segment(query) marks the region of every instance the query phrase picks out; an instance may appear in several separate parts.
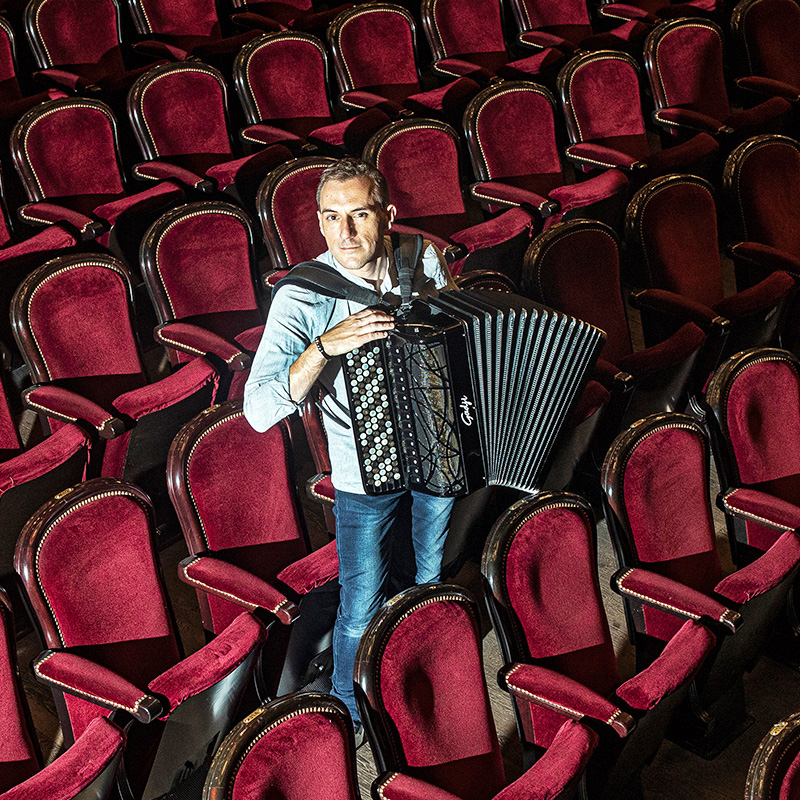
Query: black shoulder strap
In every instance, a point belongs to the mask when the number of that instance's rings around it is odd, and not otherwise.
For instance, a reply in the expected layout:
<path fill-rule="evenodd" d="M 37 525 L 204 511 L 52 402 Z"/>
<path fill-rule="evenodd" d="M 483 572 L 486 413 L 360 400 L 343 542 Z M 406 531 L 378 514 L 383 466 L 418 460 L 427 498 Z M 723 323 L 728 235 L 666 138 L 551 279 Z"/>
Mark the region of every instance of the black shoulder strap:
<path fill-rule="evenodd" d="M 394 253 L 395 266 L 397 270 L 401 297 L 401 307 L 407 307 L 411 300 L 414 272 L 422 251 L 423 243 L 423 237 L 419 234 L 401 234 L 396 231 L 392 230 L 390 234 L 391 243 Z"/>
<path fill-rule="evenodd" d="M 273 295 L 284 286 L 295 285 L 305 288 L 325 296 L 353 301 L 369 307 L 380 303 L 380 297 L 377 292 L 357 285 L 348 280 L 332 267 L 322 262 L 312 260 L 300 263 L 293 267 L 286 276 L 277 283 L 273 289 Z"/>

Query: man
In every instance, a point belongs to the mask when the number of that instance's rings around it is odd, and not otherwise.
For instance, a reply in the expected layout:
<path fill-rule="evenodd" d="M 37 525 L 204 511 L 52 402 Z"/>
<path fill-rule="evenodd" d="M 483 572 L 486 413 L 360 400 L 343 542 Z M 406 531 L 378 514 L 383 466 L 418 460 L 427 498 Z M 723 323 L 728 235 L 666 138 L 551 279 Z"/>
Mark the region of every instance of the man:
<path fill-rule="evenodd" d="M 276 289 L 263 335 L 245 388 L 244 415 L 256 430 L 263 431 L 299 408 L 315 381 L 323 387 L 322 407 L 332 468 L 339 563 L 340 601 L 333 637 L 333 692 L 347 704 L 359 735 L 363 736 L 353 692 L 353 670 L 356 651 L 363 629 L 386 598 L 392 547 L 392 526 L 404 495 L 411 494 L 411 533 L 417 570 L 412 581 L 423 583 L 440 579 L 442 554 L 453 500 L 412 492 L 368 497 L 362 482 L 341 365 L 340 356 L 368 342 L 386 337 L 395 325 L 390 314 L 348 300 L 328 297 L 296 284 Z M 329 249 L 317 258 L 357 285 L 376 291 L 384 301 L 399 305 L 399 282 L 387 235 L 397 211 L 389 202 L 385 179 L 376 169 L 357 159 L 344 159 L 327 168 L 322 174 L 317 193 L 319 225 Z M 428 244 L 414 269 L 413 294 L 424 297 L 439 289 L 455 288 L 439 250 Z"/>

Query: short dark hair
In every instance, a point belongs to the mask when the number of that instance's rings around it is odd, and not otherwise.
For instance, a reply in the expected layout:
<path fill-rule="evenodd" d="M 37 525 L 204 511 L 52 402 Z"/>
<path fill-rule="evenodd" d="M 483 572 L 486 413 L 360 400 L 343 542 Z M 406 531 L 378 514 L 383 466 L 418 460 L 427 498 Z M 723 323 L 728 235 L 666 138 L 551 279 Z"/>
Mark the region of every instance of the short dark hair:
<path fill-rule="evenodd" d="M 319 209 L 322 190 L 326 183 L 333 181 L 344 181 L 352 179 L 366 177 L 372 182 L 371 198 L 373 202 L 384 210 L 389 204 L 389 196 L 387 183 L 381 172 L 374 166 L 358 158 L 348 157 L 339 160 L 325 168 L 321 174 L 316 194 L 316 201 Z"/>

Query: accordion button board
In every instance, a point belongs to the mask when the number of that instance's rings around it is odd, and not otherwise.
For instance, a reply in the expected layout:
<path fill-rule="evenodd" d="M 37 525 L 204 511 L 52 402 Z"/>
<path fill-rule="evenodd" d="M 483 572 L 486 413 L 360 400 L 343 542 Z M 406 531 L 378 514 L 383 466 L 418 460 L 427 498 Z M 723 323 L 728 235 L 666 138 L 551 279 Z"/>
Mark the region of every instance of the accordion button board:
<path fill-rule="evenodd" d="M 444 496 L 461 496 L 485 485 L 502 485 L 531 492 L 538 490 L 558 434 L 574 402 L 586 382 L 604 342 L 604 333 L 591 325 L 516 295 L 484 290 L 441 292 L 437 297 L 413 301 L 409 310 L 397 315 L 395 329 L 386 337 L 345 354 L 343 366 L 362 478 L 368 494 L 384 494 L 410 488 Z"/>

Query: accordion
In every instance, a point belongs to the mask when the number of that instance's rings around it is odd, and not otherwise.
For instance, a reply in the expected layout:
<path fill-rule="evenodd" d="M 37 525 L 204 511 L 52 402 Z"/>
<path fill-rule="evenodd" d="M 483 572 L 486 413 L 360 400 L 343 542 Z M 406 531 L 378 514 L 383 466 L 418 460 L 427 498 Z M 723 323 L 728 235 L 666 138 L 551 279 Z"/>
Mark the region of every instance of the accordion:
<path fill-rule="evenodd" d="M 395 328 L 388 336 L 345 354 L 343 368 L 363 482 L 368 495 L 412 489 L 443 496 L 461 496 L 487 485 L 501 485 L 529 492 L 538 490 L 556 439 L 603 346 L 605 334 L 594 326 L 521 297 L 482 289 L 442 292 L 436 297 L 415 301 L 395 313 Z"/>

